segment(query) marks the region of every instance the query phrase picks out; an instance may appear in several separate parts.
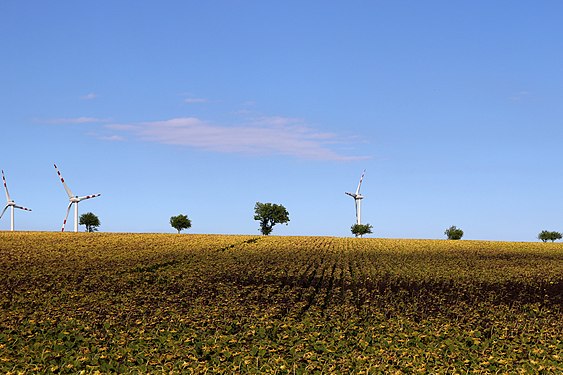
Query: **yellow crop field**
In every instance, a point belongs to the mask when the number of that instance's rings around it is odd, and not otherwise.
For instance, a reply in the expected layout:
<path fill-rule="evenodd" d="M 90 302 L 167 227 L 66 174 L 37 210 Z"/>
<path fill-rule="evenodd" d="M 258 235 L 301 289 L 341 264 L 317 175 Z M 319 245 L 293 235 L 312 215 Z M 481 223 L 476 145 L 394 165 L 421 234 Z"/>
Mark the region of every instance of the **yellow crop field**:
<path fill-rule="evenodd" d="M 258 374 L 409 373 L 563 373 L 563 244 L 542 243 L 373 239 L 317 237 L 275 237 L 208 235 L 76 233 L 15 233 L 0 233 L 0 372 L 5 373 L 253 373 Z"/>

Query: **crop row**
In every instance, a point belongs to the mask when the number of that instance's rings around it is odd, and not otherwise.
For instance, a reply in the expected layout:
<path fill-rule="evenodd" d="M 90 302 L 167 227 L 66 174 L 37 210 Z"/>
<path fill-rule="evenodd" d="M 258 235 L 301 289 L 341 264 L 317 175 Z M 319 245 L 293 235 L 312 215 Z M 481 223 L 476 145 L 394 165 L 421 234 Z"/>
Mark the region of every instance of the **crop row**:
<path fill-rule="evenodd" d="M 432 372 L 437 373 L 476 372 L 534 372 L 557 373 L 562 371 L 563 247 L 559 244 L 360 239 L 319 237 L 275 237 L 143 234 L 121 234 L 1 233 L 0 238 L 0 372 L 165 372 L 263 373 Z"/>

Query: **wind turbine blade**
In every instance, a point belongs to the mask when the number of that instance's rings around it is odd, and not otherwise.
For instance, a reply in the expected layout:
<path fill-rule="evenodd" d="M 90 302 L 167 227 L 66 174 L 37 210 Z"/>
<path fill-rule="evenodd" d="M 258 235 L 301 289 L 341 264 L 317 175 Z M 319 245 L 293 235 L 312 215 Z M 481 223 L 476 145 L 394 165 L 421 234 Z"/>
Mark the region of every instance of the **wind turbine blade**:
<path fill-rule="evenodd" d="M 0 214 L 0 218 L 2 217 L 5 212 L 8 208 L 9 207 L 8 205 L 4 207 L 4 208 Z"/>
<path fill-rule="evenodd" d="M 22 210 L 29 211 L 33 211 L 30 209 L 22 206 L 16 205 L 14 205 L 14 207 Z"/>
<path fill-rule="evenodd" d="M 70 199 L 71 198 L 74 196 L 72 192 L 66 184 L 65 181 L 57 167 L 55 163 L 54 166 L 61 181 Z"/>
<path fill-rule="evenodd" d="M 8 190 L 6 181 L 3 170 L 2 171 L 2 177 L 5 190 L 6 196 L 7 201 L 10 202 L 11 200 Z"/>
<path fill-rule="evenodd" d="M 355 194 L 347 192 L 345 192 L 345 194 L 350 196 L 354 198 L 355 198 Z"/>
<path fill-rule="evenodd" d="M 360 189 L 365 173 L 366 170 L 364 170 L 362 174 L 356 191 L 356 195 L 359 195 Z"/>
<path fill-rule="evenodd" d="M 86 196 L 78 197 L 78 200 L 82 201 L 83 200 L 94 198 L 99 196 L 102 194 L 95 194 Z"/>
<path fill-rule="evenodd" d="M 65 218 L 63 222 L 62 228 L 61 232 L 64 232 L 65 227 L 68 217 L 71 207 L 73 203 L 74 202 L 70 202 L 68 206 Z"/>

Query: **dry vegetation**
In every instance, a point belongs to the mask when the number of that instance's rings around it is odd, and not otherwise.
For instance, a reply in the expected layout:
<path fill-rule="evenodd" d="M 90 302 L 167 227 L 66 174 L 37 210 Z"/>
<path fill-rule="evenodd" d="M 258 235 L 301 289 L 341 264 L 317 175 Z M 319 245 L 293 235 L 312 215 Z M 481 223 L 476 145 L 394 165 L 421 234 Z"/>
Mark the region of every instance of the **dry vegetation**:
<path fill-rule="evenodd" d="M 103 372 L 264 373 L 563 373 L 563 244 L 363 239 L 316 237 L 270 237 L 202 235 L 71 233 L 0 233 L 0 373 L 36 372 L 85 373 Z"/>

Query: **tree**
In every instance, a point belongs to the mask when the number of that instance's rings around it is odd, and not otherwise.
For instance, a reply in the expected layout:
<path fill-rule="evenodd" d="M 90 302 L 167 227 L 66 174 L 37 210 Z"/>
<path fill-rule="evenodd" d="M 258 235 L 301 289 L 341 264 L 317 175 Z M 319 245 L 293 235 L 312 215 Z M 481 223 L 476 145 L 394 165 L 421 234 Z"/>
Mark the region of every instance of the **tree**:
<path fill-rule="evenodd" d="M 446 229 L 444 233 L 447 237 L 447 239 L 452 240 L 460 240 L 463 236 L 464 233 L 462 229 L 458 228 L 455 226 L 451 226 L 450 228 Z"/>
<path fill-rule="evenodd" d="M 372 225 L 368 224 L 355 224 L 351 227 L 351 231 L 356 237 L 360 236 L 361 237 L 366 234 L 371 234 L 372 232 Z"/>
<path fill-rule="evenodd" d="M 170 219 L 170 225 L 174 228 L 180 233 L 181 230 L 190 228 L 191 226 L 191 221 L 187 216 L 187 215 L 180 214 L 176 216 L 172 216 Z"/>
<path fill-rule="evenodd" d="M 260 230 L 263 235 L 268 235 L 272 232 L 274 225 L 281 223 L 287 224 L 290 220 L 288 210 L 282 205 L 275 204 L 269 203 L 264 203 L 256 202 L 254 210 L 255 210 L 254 220 L 260 221 Z"/>
<path fill-rule="evenodd" d="M 86 232 L 93 232 L 98 230 L 97 227 L 101 225 L 99 218 L 94 214 L 91 212 L 87 212 L 89 213 L 82 214 L 79 219 L 79 225 L 85 225 L 86 227 Z"/>
<path fill-rule="evenodd" d="M 543 231 L 539 233 L 538 238 L 544 242 L 546 242 L 549 240 L 553 242 L 562 238 L 562 234 L 560 232 L 543 230 Z"/>

